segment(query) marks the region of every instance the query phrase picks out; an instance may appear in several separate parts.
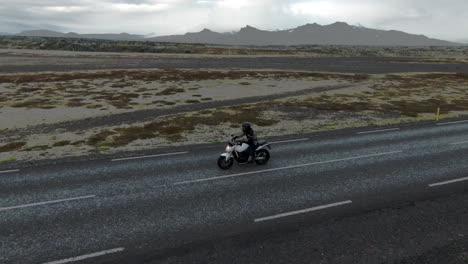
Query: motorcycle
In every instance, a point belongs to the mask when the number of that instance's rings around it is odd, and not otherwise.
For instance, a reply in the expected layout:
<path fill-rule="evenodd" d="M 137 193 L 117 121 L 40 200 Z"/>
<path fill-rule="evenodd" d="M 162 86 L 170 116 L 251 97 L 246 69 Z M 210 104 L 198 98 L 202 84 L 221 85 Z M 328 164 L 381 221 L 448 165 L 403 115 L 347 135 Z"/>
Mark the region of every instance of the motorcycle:
<path fill-rule="evenodd" d="M 226 149 L 226 153 L 221 154 L 218 159 L 217 163 L 220 168 L 224 170 L 231 168 L 235 160 L 239 164 L 247 164 L 249 156 L 246 150 L 248 149 L 249 145 L 240 141 L 236 141 L 236 136 L 231 135 L 232 137 L 228 142 Z M 254 155 L 254 160 L 257 165 L 264 165 L 268 162 L 270 158 L 270 154 L 267 148 L 271 150 L 271 147 L 269 143 L 265 141 L 259 141 L 255 148 Z"/>

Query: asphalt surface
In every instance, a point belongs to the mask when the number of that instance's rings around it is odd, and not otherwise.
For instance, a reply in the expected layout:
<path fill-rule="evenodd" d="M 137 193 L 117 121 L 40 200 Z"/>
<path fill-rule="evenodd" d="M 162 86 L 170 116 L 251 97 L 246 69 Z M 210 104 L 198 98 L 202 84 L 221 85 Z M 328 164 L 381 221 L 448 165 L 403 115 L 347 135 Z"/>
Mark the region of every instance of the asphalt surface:
<path fill-rule="evenodd" d="M 0 263 L 66 263 L 79 260 L 83 263 L 367 263 L 420 261 L 426 252 L 463 261 L 468 236 L 467 187 L 468 121 L 455 123 L 428 124 L 369 133 L 325 134 L 294 142 L 278 142 L 272 145 L 272 158 L 266 166 L 251 165 L 235 166 L 230 171 L 221 171 L 216 166 L 216 159 L 223 150 L 224 144 L 207 148 L 192 148 L 187 152 L 133 159 L 82 161 L 0 170 Z"/>
<path fill-rule="evenodd" d="M 425 59 L 411 58 L 365 57 L 322 57 L 318 58 L 288 57 L 233 57 L 175 58 L 90 58 L 59 56 L 50 57 L 15 55 L 1 55 L 0 60 L 0 72 L 6 73 L 23 72 L 37 72 L 54 71 L 61 72 L 85 70 L 159 68 L 204 69 L 261 69 L 294 70 L 348 73 L 364 73 L 373 74 L 411 72 L 468 72 L 468 64 L 450 64 L 421 62 Z"/>

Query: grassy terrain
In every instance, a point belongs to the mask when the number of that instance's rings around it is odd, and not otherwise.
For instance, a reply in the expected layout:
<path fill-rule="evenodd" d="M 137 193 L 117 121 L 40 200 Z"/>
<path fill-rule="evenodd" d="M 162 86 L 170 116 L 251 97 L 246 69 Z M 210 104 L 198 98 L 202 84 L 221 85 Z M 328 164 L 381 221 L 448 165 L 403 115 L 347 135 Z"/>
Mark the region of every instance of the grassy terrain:
<path fill-rule="evenodd" d="M 189 70 L 166 69 L 158 71 L 154 70 L 120 70 L 73 73 L 46 73 L 24 74 L 10 74 L 0 76 L 0 83 L 10 83 L 21 84 L 33 82 L 42 82 L 83 80 L 104 79 L 114 79 L 124 77 L 123 81 L 132 81 L 136 80 L 169 82 L 182 81 L 194 81 L 220 79 L 239 79 L 244 77 L 265 78 L 273 77 L 279 79 L 293 77 L 313 77 L 331 79 L 362 80 L 368 79 L 370 75 L 362 74 L 350 74 L 328 73 L 280 71 L 279 70 L 271 71 L 250 71 L 240 70 L 236 71 L 206 70 Z"/>
<path fill-rule="evenodd" d="M 383 57 L 413 57 L 426 58 L 428 62 L 468 62 L 468 47 L 423 47 L 353 46 L 314 45 L 282 46 L 253 47 L 247 46 L 228 46 L 201 44 L 162 43 L 145 41 L 119 41 L 88 39 L 79 39 L 32 37 L 6 36 L 0 36 L 0 48 L 7 49 L 63 50 L 70 51 L 111 52 L 122 52 L 180 54 L 253 55 L 290 55 L 313 56 L 360 56 Z"/>
<path fill-rule="evenodd" d="M 145 41 L 116 41 L 112 40 L 80 39 L 55 38 L 41 37 L 0 36 L 0 48 L 7 49 L 25 49 L 48 50 L 82 51 L 101 52 L 124 52 L 178 54 L 206 54 L 229 55 L 285 55 L 310 54 L 321 55 L 321 52 L 275 47 L 277 48 L 269 47 L 265 48 L 251 47 L 237 47 L 201 44 L 192 44 L 164 43 Z"/>
<path fill-rule="evenodd" d="M 204 126 L 215 127 L 226 123 L 236 127 L 241 123 L 247 120 L 258 126 L 270 126 L 279 122 L 279 120 L 262 118 L 262 112 L 260 108 L 265 107 L 261 104 L 255 104 L 253 105 L 244 105 L 222 109 L 207 110 L 188 115 L 178 115 L 163 119 L 165 120 L 148 123 L 142 126 L 135 126 L 124 128 L 118 128 L 111 131 L 105 130 L 91 137 L 87 143 L 92 146 L 106 145 L 114 147 L 118 147 L 125 146 L 131 142 L 140 139 L 148 139 L 158 137 L 163 137 L 171 141 L 178 141 L 184 138 L 181 134 L 192 131 L 195 131 L 197 126 Z"/>
<path fill-rule="evenodd" d="M 324 95 L 317 97 L 311 97 L 306 100 L 294 100 L 287 103 L 293 106 L 299 106 L 308 107 L 321 110 L 336 111 L 364 111 L 368 110 L 389 111 L 397 112 L 405 116 L 416 117 L 420 114 L 425 113 L 433 113 L 439 106 L 442 110 L 442 114 L 446 114 L 452 111 L 468 111 L 468 74 L 464 73 L 458 73 L 456 74 L 416 74 L 404 76 L 394 75 L 389 75 L 379 78 L 381 82 L 376 82 L 372 85 L 373 91 L 369 91 L 361 93 L 347 94 Z"/>
<path fill-rule="evenodd" d="M 148 70 L 144 71 L 124 71 L 69 73 L 11 74 L 0 76 L 0 88 L 3 92 L 0 110 L 10 108 L 28 111 L 39 109 L 51 111 L 56 107 L 75 109 L 98 107 L 133 108 L 143 97 L 149 97 L 151 107 L 172 107 L 180 96 L 185 95 L 184 103 L 195 104 L 211 99 L 207 94 L 200 94 L 201 81 L 216 81 L 215 91 L 224 85 L 238 84 L 238 89 L 259 89 L 259 85 L 274 88 L 282 85 L 286 87 L 293 80 L 307 87 L 315 81 L 336 80 L 350 87 L 334 91 L 312 92 L 308 95 L 293 96 L 250 104 L 237 105 L 158 117 L 148 122 L 135 122 L 118 126 L 105 126 L 77 132 L 58 131 L 50 134 L 29 135 L 0 145 L 0 160 L 34 158 L 40 155 L 47 157 L 69 153 L 84 155 L 90 152 L 101 152 L 129 150 L 177 144 L 190 144 L 208 142 L 218 142 L 226 138 L 229 134 L 238 132 L 240 123 L 250 121 L 261 136 L 296 134 L 314 131 L 339 129 L 349 127 L 384 124 L 433 119 L 437 108 L 441 108 L 442 118 L 468 114 L 468 73 L 449 73 L 368 75 L 273 71 L 225 71 L 191 70 Z M 163 97 L 156 101 L 153 97 Z"/>
<path fill-rule="evenodd" d="M 179 115 L 156 122 L 149 123 L 142 126 L 136 126 L 98 134 L 100 141 L 93 141 L 94 146 L 106 141 L 109 146 L 117 147 L 124 146 L 137 139 L 145 139 L 157 137 L 174 137 L 183 138 L 182 133 L 193 131 L 200 125 L 216 127 L 226 122 L 235 128 L 246 119 L 260 127 L 271 127 L 282 121 L 274 118 L 266 118 L 262 115 L 265 110 L 277 112 L 280 119 L 296 119 L 300 121 L 301 117 L 297 117 L 297 112 L 304 117 L 315 118 L 312 114 L 316 116 L 326 113 L 348 112 L 355 113 L 362 113 L 369 116 L 387 116 L 416 118 L 424 114 L 434 114 L 440 106 L 442 114 L 448 114 L 452 112 L 468 112 L 468 74 L 418 74 L 405 76 L 387 75 L 374 78 L 373 90 L 369 91 L 344 94 L 322 95 L 271 101 L 203 111 L 187 115 Z M 325 129 L 330 130 L 338 128 L 333 125 L 318 125 L 315 129 L 321 130 Z"/>
<path fill-rule="evenodd" d="M 146 104 L 169 105 L 175 105 L 174 101 L 160 99 L 187 92 L 185 88 L 180 86 L 181 82 L 193 82 L 211 80 L 241 80 L 245 78 L 260 80 L 304 79 L 358 81 L 368 80 L 369 75 L 363 74 L 344 74 L 278 71 L 220 71 L 198 70 L 182 70 L 168 69 L 166 70 L 121 70 L 75 73 L 52 73 L 14 74 L 0 75 L 0 87 L 4 87 L 0 107 L 52 109 L 60 106 L 75 107 L 85 107 L 89 109 L 97 109 L 110 105 L 119 109 L 132 109 L 138 105 L 138 99 L 148 99 Z M 210 101 L 212 98 L 197 94 L 193 94 L 191 99 L 186 99 L 184 103 L 198 103 L 202 101 Z M 252 83 L 240 81 L 240 85 L 247 86 Z M 193 91 L 199 89 L 195 86 L 187 89 Z"/>

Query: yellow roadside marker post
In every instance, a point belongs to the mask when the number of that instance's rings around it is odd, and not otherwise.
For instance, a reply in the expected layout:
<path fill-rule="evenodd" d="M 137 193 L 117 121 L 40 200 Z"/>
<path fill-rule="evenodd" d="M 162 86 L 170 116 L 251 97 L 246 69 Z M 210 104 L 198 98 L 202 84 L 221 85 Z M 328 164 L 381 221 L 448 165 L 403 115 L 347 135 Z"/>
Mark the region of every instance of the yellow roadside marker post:
<path fill-rule="evenodd" d="M 440 107 L 438 107 L 437 110 L 436 117 L 436 121 L 439 121 L 440 117 Z"/>

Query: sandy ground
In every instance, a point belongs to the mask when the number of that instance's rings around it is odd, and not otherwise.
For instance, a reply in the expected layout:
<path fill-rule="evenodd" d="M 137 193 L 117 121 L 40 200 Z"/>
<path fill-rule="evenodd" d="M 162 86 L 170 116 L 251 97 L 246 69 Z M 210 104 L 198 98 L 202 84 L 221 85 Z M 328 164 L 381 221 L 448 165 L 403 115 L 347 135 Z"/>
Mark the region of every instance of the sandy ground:
<path fill-rule="evenodd" d="M 0 91 L 4 99 L 0 103 L 0 129 L 19 128 L 39 124 L 132 111 L 157 107 L 169 108 L 182 104 L 190 104 L 186 100 L 199 100 L 210 97 L 212 101 L 272 94 L 330 85 L 347 84 L 346 88 L 318 92 L 311 91 L 307 95 L 293 96 L 251 104 L 204 110 L 158 117 L 148 122 L 135 121 L 119 126 L 102 126 L 73 132 L 58 130 L 51 133 L 34 133 L 15 141 L 22 146 L 6 149 L 12 142 L 0 142 L 0 161 L 46 159 L 85 155 L 98 152 L 112 153 L 117 152 L 148 149 L 167 146 L 201 144 L 208 142 L 224 142 L 231 134 L 239 132 L 239 122 L 251 121 L 260 137 L 306 133 L 315 131 L 374 125 L 392 124 L 434 119 L 437 107 L 442 107 L 442 118 L 468 115 L 468 77 L 462 74 L 414 74 L 358 76 L 347 75 L 330 77 L 326 73 L 312 77 L 296 76 L 275 76 L 272 72 L 252 77 L 173 81 L 137 81 L 123 78 L 107 79 L 76 79 L 65 81 L 40 81 L 36 78 L 26 82 L 0 82 Z M 52 109 L 42 109 L 35 105 L 22 106 L 23 102 L 33 99 L 49 99 L 46 103 L 34 101 L 38 106 Z M 115 93 L 120 98 L 133 93 L 131 100 L 113 101 Z M 154 101 L 171 102 L 171 106 Z M 100 108 L 87 108 L 98 104 Z M 157 95 L 168 90 L 164 95 Z"/>
<path fill-rule="evenodd" d="M 169 108 L 180 105 L 184 105 L 202 102 L 244 98 L 255 96 L 263 96 L 281 93 L 297 91 L 317 87 L 336 85 L 345 82 L 337 80 L 317 80 L 313 78 L 299 79 L 264 79 L 244 78 L 232 80 L 228 79 L 212 80 L 167 82 L 155 81 L 143 81 L 127 80 L 125 78 L 84 80 L 80 79 L 64 82 L 29 82 L 18 85 L 14 83 L 0 83 L 0 91 L 4 101 L 0 101 L 0 130 L 8 129 L 12 130 L 42 124 L 51 124 L 60 122 L 135 111 L 139 110 L 159 108 Z M 125 96 L 132 96 L 128 102 L 122 102 L 118 100 L 112 101 L 114 95 Z M 29 106 L 21 106 L 22 103 L 32 100 L 49 100 L 45 102 L 38 102 Z"/>

